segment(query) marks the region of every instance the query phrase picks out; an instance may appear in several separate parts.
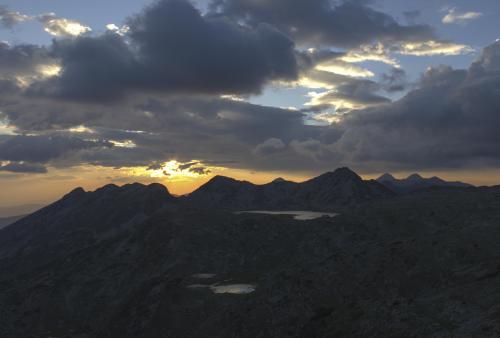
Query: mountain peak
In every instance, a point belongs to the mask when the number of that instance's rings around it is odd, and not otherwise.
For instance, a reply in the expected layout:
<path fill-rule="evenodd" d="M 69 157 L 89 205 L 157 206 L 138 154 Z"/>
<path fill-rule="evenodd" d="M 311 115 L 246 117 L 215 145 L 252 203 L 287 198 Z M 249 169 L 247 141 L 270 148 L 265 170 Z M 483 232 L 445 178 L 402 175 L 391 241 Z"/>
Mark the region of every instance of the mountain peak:
<path fill-rule="evenodd" d="M 349 168 L 347 167 L 340 167 L 342 168 L 338 168 L 331 173 L 332 176 L 338 177 L 342 179 L 347 179 L 362 180 L 360 176 Z"/>
<path fill-rule="evenodd" d="M 286 182 L 286 180 L 284 178 L 280 177 L 279 177 L 275 179 L 270 183 L 275 183 Z"/>
<path fill-rule="evenodd" d="M 80 194 L 85 193 L 85 191 L 82 187 L 78 187 L 69 192 L 66 196 L 75 195 L 82 195 Z"/>
<path fill-rule="evenodd" d="M 412 181 L 419 180 L 423 180 L 423 177 L 417 173 L 415 173 L 410 175 L 405 179 L 410 180 L 414 180 Z"/>
<path fill-rule="evenodd" d="M 333 173 L 340 174 L 340 173 L 347 174 L 353 174 L 357 175 L 354 171 L 347 167 L 339 167 L 333 171 Z"/>
<path fill-rule="evenodd" d="M 221 175 L 217 175 L 213 177 L 205 184 L 217 184 L 229 182 L 237 182 L 237 180 L 233 179 L 233 178 Z"/>
<path fill-rule="evenodd" d="M 392 175 L 389 173 L 385 173 L 378 178 L 375 180 L 380 181 L 391 182 L 396 181 L 396 178 Z"/>
<path fill-rule="evenodd" d="M 64 201 L 70 200 L 70 201 L 78 199 L 86 194 L 85 190 L 81 187 L 77 187 L 65 195 L 63 196 L 62 200 L 66 200 Z"/>

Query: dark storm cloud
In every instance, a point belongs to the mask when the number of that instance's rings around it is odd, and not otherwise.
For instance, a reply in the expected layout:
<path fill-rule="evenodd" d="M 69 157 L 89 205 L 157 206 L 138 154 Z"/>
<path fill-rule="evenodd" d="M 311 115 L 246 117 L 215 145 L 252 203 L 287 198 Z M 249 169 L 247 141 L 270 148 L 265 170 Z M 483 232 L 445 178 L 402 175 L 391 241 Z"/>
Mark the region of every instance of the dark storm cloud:
<path fill-rule="evenodd" d="M 101 141 L 86 141 L 75 137 L 53 136 L 27 136 L 17 135 L 15 136 L 3 136 L 0 140 L 0 160 L 9 161 L 21 162 L 25 161 L 35 163 L 45 163 L 51 160 L 59 158 L 72 152 L 97 147 L 107 147 L 111 146 L 109 143 Z"/>
<path fill-rule="evenodd" d="M 49 55 L 47 49 L 42 47 L 31 45 L 19 45 L 11 46 L 4 42 L 0 42 L 0 79 L 13 81 L 14 85 L 16 81 L 16 77 L 29 76 L 34 76 L 37 72 L 37 67 L 54 61 Z"/>
<path fill-rule="evenodd" d="M 121 96 L 137 77 L 137 63 L 128 46 L 120 35 L 110 33 L 95 37 L 82 37 L 71 39 L 55 40 L 52 47 L 52 55 L 61 62 L 62 70 L 61 76 L 52 78 L 34 84 L 28 89 L 28 94 L 34 95 L 41 94 L 61 98 L 80 99 L 111 100 Z"/>
<path fill-rule="evenodd" d="M 97 37 L 86 36 L 54 42 L 52 55 L 62 61 L 62 76 L 32 86 L 29 93 L 84 100 L 111 100 L 133 91 L 160 91 L 172 93 L 241 94 L 258 93 L 266 82 L 277 79 L 294 80 L 298 73 L 293 41 L 269 25 L 261 24 L 252 29 L 224 18 L 205 18 L 186 0 L 160 0 L 129 20 L 130 30 L 126 37 L 109 32 Z"/>
<path fill-rule="evenodd" d="M 181 0 L 171 0 L 169 1 L 160 1 L 148 8 L 140 15 L 130 20 L 130 37 L 139 48 L 141 61 L 146 62 L 151 71 L 148 75 L 166 87 L 180 86 L 189 90 L 215 92 L 257 92 L 263 82 L 270 79 L 292 79 L 296 77 L 296 63 L 294 55 L 294 43 L 284 35 L 268 25 L 262 24 L 250 29 L 225 19 L 212 19 L 203 17 L 188 2 Z M 169 79 L 169 83 L 164 83 L 163 77 Z"/>
<path fill-rule="evenodd" d="M 434 38 L 434 31 L 427 25 L 401 25 L 391 16 L 376 10 L 369 6 L 371 1 L 355 0 L 336 1 L 324 0 L 270 0 L 266 1 L 246 0 L 212 0 L 211 7 L 213 12 L 222 15 L 237 17 L 251 24 L 256 24 L 264 22 L 274 25 L 284 32 L 293 37 L 299 42 L 306 45 L 328 45 L 350 47 L 372 42 L 376 40 L 392 42 L 428 40 Z"/>
<path fill-rule="evenodd" d="M 42 165 L 23 162 L 10 162 L 10 163 L 3 165 L 0 166 L 0 170 L 1 172 L 24 173 L 46 173 L 48 172 L 46 167 Z"/>

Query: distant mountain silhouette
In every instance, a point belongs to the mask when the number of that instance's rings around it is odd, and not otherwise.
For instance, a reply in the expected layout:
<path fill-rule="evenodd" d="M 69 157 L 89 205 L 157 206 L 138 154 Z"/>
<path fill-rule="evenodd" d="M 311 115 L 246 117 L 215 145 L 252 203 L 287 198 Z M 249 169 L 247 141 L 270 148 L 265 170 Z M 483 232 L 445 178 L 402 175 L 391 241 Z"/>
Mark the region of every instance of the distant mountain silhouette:
<path fill-rule="evenodd" d="M 420 174 L 416 173 L 410 175 L 406 178 L 402 179 L 396 179 L 392 174 L 386 173 L 375 180 L 393 191 L 397 193 L 408 193 L 427 188 L 436 187 L 454 187 L 461 188 L 474 187 L 471 185 L 466 183 L 460 182 L 449 182 L 435 176 L 430 178 L 423 178 Z"/>
<path fill-rule="evenodd" d="M 324 210 L 379 198 L 391 197 L 394 193 L 376 181 L 364 181 L 354 172 L 347 168 L 340 168 L 334 171 L 326 173 L 304 182 L 299 183 L 287 181 L 283 179 L 277 179 L 267 184 L 258 185 L 245 181 L 239 181 L 231 178 L 220 176 L 215 177 L 185 198 L 188 204 L 192 206 L 240 210 L 251 209 L 286 209 L 290 210 L 295 208 Z"/>

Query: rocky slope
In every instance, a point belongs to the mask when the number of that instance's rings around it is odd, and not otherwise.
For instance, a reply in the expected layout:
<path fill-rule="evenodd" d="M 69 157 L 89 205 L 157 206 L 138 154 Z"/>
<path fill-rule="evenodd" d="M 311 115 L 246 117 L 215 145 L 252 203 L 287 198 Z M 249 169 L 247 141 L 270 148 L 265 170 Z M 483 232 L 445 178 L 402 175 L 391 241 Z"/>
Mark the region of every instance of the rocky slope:
<path fill-rule="evenodd" d="M 157 185 L 146 186 L 135 184 L 121 187 L 107 186 L 94 192 L 75 190 L 56 203 L 0 231 L 0 337 L 69 337 L 73 338 L 128 337 L 470 337 L 498 337 L 500 333 L 500 208 L 500 188 L 442 189 L 387 199 L 373 200 L 346 207 L 340 216 L 299 222 L 288 216 L 241 214 L 216 209 L 192 208 L 170 195 L 164 187 Z M 256 291 L 246 294 L 217 294 L 207 287 L 192 287 L 198 285 L 214 286 L 229 284 L 252 284 Z"/>

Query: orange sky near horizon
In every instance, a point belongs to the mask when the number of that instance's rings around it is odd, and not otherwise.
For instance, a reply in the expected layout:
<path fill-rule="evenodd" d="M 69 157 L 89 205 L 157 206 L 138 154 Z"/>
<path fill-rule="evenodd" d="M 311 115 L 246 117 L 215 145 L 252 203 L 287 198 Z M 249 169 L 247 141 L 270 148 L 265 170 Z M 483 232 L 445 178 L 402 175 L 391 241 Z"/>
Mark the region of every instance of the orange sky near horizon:
<path fill-rule="evenodd" d="M 58 199 L 76 187 L 81 187 L 88 191 L 92 191 L 104 185 L 111 183 L 119 185 L 136 182 L 145 184 L 158 183 L 165 185 L 172 194 L 180 195 L 189 193 L 208 181 L 215 175 L 222 175 L 241 180 L 246 180 L 256 184 L 268 183 L 278 177 L 282 177 L 288 180 L 300 182 L 321 174 L 308 172 L 261 172 L 241 169 L 223 168 L 210 168 L 212 172 L 207 175 L 200 175 L 186 176 L 181 173 L 172 177 L 163 176 L 157 177 L 152 177 L 150 172 L 143 168 L 138 171 L 131 169 L 119 169 L 90 166 L 82 166 L 68 169 L 51 168 L 48 175 L 9 174 L 5 173 L 0 173 L 0 183 L 3 187 L 0 191 L 0 207 L 28 204 L 48 204 Z M 437 176 L 450 181 L 461 181 L 477 185 L 495 185 L 500 184 L 500 169 L 493 170 L 469 171 L 465 170 L 455 171 L 419 171 L 421 175 L 425 177 Z M 365 179 L 372 179 L 378 177 L 381 173 L 360 174 Z M 405 177 L 413 172 L 395 172 L 394 176 L 400 178 Z"/>

